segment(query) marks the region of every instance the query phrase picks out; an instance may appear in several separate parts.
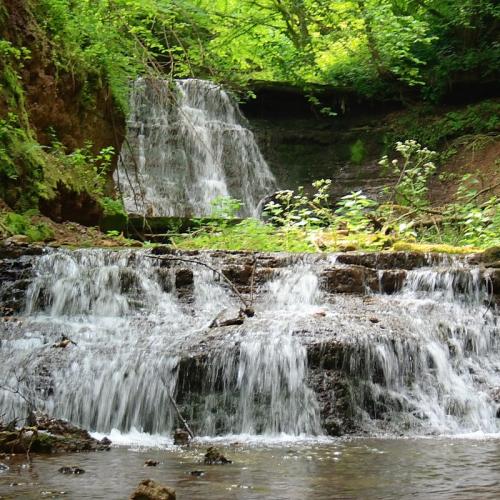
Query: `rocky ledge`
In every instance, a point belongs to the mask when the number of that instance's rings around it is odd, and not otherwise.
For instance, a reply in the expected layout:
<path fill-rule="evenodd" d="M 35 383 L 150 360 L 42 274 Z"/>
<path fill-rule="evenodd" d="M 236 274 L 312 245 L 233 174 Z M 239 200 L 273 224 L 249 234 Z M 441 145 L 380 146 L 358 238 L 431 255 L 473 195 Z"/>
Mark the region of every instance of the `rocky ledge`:
<path fill-rule="evenodd" d="M 44 414 L 33 414 L 34 421 L 32 426 L 16 427 L 15 422 L 6 425 L 0 424 L 0 453 L 13 454 L 41 453 L 48 454 L 70 452 L 97 451 L 109 450 L 111 442 L 107 437 L 100 441 L 92 438 L 88 432 L 75 426 L 64 420 L 50 418 Z"/>

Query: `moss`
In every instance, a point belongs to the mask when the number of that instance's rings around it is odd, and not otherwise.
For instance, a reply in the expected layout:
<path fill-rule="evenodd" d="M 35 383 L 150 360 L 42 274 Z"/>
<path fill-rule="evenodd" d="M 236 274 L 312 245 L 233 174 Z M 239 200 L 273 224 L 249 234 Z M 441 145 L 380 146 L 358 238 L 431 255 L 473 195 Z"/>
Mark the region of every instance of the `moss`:
<path fill-rule="evenodd" d="M 481 252 L 481 249 L 473 246 L 456 246 L 444 244 L 415 243 L 411 242 L 398 241 L 392 246 L 392 250 L 397 251 L 405 251 L 421 253 L 435 253 L 458 254 L 468 254 Z"/>
<path fill-rule="evenodd" d="M 360 165 L 364 160 L 366 156 L 365 146 L 361 139 L 357 139 L 357 141 L 350 146 L 350 159 L 352 163 L 356 165 Z"/>

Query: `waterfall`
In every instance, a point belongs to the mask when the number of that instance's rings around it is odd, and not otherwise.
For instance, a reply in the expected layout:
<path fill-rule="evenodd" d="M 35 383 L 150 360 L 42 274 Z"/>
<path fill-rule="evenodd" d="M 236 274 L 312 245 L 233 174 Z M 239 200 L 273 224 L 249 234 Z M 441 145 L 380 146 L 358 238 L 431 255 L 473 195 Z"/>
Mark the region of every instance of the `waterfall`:
<path fill-rule="evenodd" d="M 0 346 L 1 384 L 20 388 L 22 393 L 50 414 L 99 432 L 140 430 L 151 433 L 170 434 L 177 421 L 169 397 L 170 392 L 198 435 L 257 434 L 318 435 L 329 429 L 332 421 L 340 420 L 344 429 L 374 433 L 417 434 L 484 432 L 500 431 L 500 327 L 487 272 L 458 260 L 438 261 L 406 272 L 400 290 L 390 295 L 379 292 L 355 293 L 329 293 L 324 281 L 325 273 L 358 276 L 361 267 L 342 264 L 339 259 L 312 255 L 290 257 L 258 256 L 255 297 L 255 316 L 234 327 L 208 328 L 215 316 L 234 317 L 239 308 L 238 298 L 215 274 L 200 265 L 152 260 L 148 250 L 52 250 L 32 258 L 32 274 L 26 294 L 26 307 L 18 322 L 0 322 Z M 196 258 L 234 274 L 247 300 L 252 293 L 246 281 L 248 263 L 243 255 L 199 253 Z M 0 391 L 0 409 L 9 416 L 23 414 L 24 401 L 8 392 Z M 63 335 L 77 343 L 64 348 L 55 347 Z"/>
<path fill-rule="evenodd" d="M 379 305 L 382 318 L 395 309 L 402 315 L 393 322 L 388 321 L 388 330 L 380 330 L 377 335 L 364 335 L 356 339 L 347 358 L 351 364 L 347 369 L 350 376 L 349 385 L 354 410 L 364 430 L 396 432 L 455 433 L 477 431 L 492 433 L 500 431 L 498 415 L 499 403 L 497 391 L 500 386 L 500 327 L 494 306 L 488 277 L 481 274 L 480 268 L 470 268 L 456 263 L 450 266 L 416 269 L 408 273 L 401 291 L 391 298 L 390 310 L 386 300 Z"/>
<path fill-rule="evenodd" d="M 211 214 L 213 199 L 220 196 L 230 196 L 243 202 L 240 216 L 258 216 L 258 205 L 262 198 L 275 191 L 275 181 L 257 145 L 253 134 L 247 127 L 237 105 L 221 87 L 211 82 L 194 79 L 178 80 L 172 83 L 162 80 L 138 79 L 132 89 L 130 104 L 131 113 L 127 123 L 127 134 L 121 152 L 115 178 L 128 212 L 151 216 L 206 216 Z"/>
<path fill-rule="evenodd" d="M 6 385 L 15 386 L 18 373 L 31 382 L 22 388 L 30 391 L 37 404 L 52 415 L 66 418 L 89 429 L 106 432 L 116 428 L 126 432 L 134 428 L 153 433 L 170 433 L 175 416 L 168 394 L 176 395 L 184 411 L 191 412 L 190 421 L 198 433 L 215 434 L 240 433 L 262 433 L 317 434 L 321 432 L 316 401 L 312 390 L 306 386 L 307 361 L 306 349 L 292 337 L 293 321 L 279 304 L 270 311 L 263 310 L 248 328 L 232 331 L 230 335 L 220 332 L 221 338 L 207 360 L 200 359 L 210 376 L 197 376 L 188 358 L 180 359 L 188 353 L 204 353 L 203 345 L 211 333 L 207 325 L 224 308 L 238 312 L 238 305 L 229 291 L 215 279 L 214 273 L 194 268 L 194 293 L 184 300 L 176 288 L 176 268 L 165 267 L 142 252 L 124 251 L 81 250 L 51 252 L 37 260 L 32 283 L 27 292 L 26 316 L 21 339 L 13 331 L 2 347 L 0 361 L 8 378 Z M 21 402 L 0 391 L 0 407 L 19 415 Z M 199 394 L 183 394 L 178 370 L 187 370 L 182 383 L 203 386 Z M 77 344 L 65 349 L 53 347 L 64 334 Z M 274 319 L 269 330 L 270 316 L 283 315 L 282 320 Z M 221 396 L 225 402 L 223 406 L 216 405 Z M 220 418 L 214 419 L 215 411 L 220 412 Z M 220 374 L 225 380 L 220 388 Z M 305 286 L 305 295 L 312 293 Z"/>

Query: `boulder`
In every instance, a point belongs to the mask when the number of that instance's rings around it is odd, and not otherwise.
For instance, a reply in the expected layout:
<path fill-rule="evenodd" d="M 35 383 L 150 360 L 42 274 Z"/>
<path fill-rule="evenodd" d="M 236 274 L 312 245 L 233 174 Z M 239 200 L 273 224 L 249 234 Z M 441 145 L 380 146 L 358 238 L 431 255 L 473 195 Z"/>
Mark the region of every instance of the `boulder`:
<path fill-rule="evenodd" d="M 329 293 L 363 294 L 377 286 L 378 282 L 376 271 L 362 266 L 352 265 L 351 266 L 326 269 L 321 276 L 322 287 Z"/>
<path fill-rule="evenodd" d="M 175 490 L 171 488 L 162 485 L 150 479 L 145 480 L 141 481 L 136 489 L 129 498 L 129 500 L 175 500 L 176 498 Z"/>
<path fill-rule="evenodd" d="M 190 438 L 189 434 L 186 430 L 178 428 L 179 429 L 176 429 L 173 436 L 174 440 L 174 445 L 184 446 L 189 444 Z"/>
<path fill-rule="evenodd" d="M 180 288 L 190 286 L 193 284 L 193 271 L 190 269 L 185 268 L 187 269 L 180 269 L 176 271 L 175 276 L 175 285 L 177 289 Z"/>
<path fill-rule="evenodd" d="M 0 431 L 0 453 L 6 453 L 23 454 L 27 452 L 49 454 L 61 452 L 70 452 L 93 451 L 108 450 L 111 443 L 107 437 L 101 441 L 92 438 L 88 432 L 73 425 L 66 421 L 57 419 L 51 419 L 46 414 L 36 413 L 33 427 L 26 427 L 15 429 L 5 429 Z"/>
<path fill-rule="evenodd" d="M 209 447 L 205 455 L 204 460 L 205 465 L 216 465 L 229 464 L 233 462 L 227 459 L 224 455 L 221 454 L 217 448 L 213 447 Z"/>
<path fill-rule="evenodd" d="M 24 235 L 15 235 L 6 239 L 5 242 L 6 245 L 27 245 L 30 243 L 30 239 L 28 236 Z"/>

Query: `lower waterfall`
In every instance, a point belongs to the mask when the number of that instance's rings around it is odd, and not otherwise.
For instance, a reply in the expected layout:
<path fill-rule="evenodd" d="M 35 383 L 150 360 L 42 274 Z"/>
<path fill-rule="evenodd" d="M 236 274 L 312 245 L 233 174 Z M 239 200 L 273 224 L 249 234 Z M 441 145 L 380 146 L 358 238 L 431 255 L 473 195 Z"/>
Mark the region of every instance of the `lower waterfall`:
<path fill-rule="evenodd" d="M 234 317 L 239 308 L 237 296 L 212 272 L 197 265 L 152 259 L 148 251 L 50 250 L 34 259 L 23 312 L 18 322 L 2 322 L 0 361 L 4 386 L 15 387 L 38 408 L 97 432 L 138 430 L 154 434 L 169 434 L 176 425 L 176 415 L 169 398 L 170 392 L 197 435 L 257 434 L 319 435 L 331 431 L 332 422 L 339 422 L 343 432 L 431 434 L 499 431 L 500 369 L 499 323 L 486 272 L 457 260 L 441 260 L 407 271 L 399 291 L 389 295 L 373 287 L 362 294 L 330 293 L 324 273 L 350 270 L 334 256 L 289 256 L 279 265 L 272 264 L 272 256 L 258 258 L 255 287 L 240 286 L 245 297 L 255 295 L 255 316 L 236 326 L 208 328 L 218 314 Z M 224 269 L 243 282 L 246 268 L 238 256 L 204 253 L 196 257 Z M 0 407 L 11 417 L 26 412 L 23 399 L 0 390 Z M 63 335 L 75 343 L 65 348 L 55 347 Z"/>

